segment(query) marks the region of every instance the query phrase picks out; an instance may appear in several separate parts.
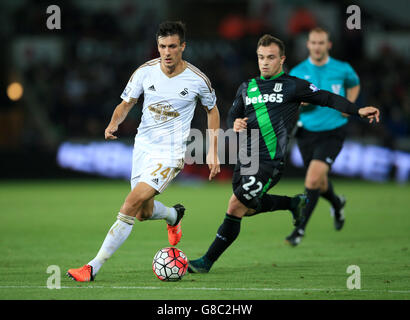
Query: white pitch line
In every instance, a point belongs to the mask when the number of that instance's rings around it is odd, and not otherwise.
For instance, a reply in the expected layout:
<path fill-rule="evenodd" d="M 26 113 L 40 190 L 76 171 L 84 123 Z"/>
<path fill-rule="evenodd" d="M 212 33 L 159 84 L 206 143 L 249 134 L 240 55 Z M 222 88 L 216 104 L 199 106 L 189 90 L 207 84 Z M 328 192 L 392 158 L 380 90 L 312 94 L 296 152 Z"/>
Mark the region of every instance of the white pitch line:
<path fill-rule="evenodd" d="M 204 287 L 175 287 L 171 290 L 191 290 L 214 291 L 280 291 L 297 291 L 301 292 L 318 291 L 336 291 L 340 292 L 343 291 L 347 292 L 351 292 L 352 290 L 336 288 L 226 288 Z M 69 286 L 61 286 L 61 289 L 110 289 L 131 290 L 135 289 L 144 290 L 154 290 L 169 289 L 165 287 L 147 286 L 75 286 L 77 287 Z M 405 293 L 410 294 L 410 290 L 382 290 L 360 289 L 355 290 L 355 292 L 367 292 L 390 293 Z M 0 289 L 47 289 L 47 286 L 0 286 Z"/>

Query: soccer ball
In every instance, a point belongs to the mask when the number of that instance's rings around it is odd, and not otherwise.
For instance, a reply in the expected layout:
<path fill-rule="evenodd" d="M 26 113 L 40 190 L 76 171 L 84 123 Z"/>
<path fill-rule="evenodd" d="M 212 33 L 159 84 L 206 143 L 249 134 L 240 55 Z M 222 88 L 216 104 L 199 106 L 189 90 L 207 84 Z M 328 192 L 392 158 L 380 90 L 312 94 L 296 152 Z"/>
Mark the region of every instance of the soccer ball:
<path fill-rule="evenodd" d="M 188 261 L 186 255 L 180 250 L 174 247 L 166 247 L 158 251 L 154 257 L 152 264 L 153 271 L 157 278 L 163 281 L 176 281 L 181 280 L 186 273 L 188 266 Z"/>

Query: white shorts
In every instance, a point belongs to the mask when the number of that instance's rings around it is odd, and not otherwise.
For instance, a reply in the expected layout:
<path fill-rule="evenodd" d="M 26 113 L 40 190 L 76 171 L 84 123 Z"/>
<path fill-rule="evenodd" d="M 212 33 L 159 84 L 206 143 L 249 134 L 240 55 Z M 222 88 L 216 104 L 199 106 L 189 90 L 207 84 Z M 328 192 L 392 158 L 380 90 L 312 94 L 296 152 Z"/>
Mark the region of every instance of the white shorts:
<path fill-rule="evenodd" d="M 130 181 L 132 190 L 139 182 L 143 182 L 149 185 L 160 193 L 164 191 L 169 184 L 183 168 L 184 164 L 184 159 L 176 160 L 166 159 L 153 156 L 146 152 L 134 146 L 131 179 Z"/>

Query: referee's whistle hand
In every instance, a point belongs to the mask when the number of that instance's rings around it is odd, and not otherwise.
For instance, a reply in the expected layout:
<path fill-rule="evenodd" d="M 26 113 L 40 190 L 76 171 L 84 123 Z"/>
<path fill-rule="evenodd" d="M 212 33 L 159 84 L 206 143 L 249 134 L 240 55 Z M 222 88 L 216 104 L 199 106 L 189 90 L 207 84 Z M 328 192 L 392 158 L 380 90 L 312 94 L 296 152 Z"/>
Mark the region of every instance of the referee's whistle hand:
<path fill-rule="evenodd" d="M 246 117 L 244 118 L 239 118 L 235 119 L 233 127 L 234 132 L 239 132 L 247 128 L 247 122 L 248 118 Z"/>

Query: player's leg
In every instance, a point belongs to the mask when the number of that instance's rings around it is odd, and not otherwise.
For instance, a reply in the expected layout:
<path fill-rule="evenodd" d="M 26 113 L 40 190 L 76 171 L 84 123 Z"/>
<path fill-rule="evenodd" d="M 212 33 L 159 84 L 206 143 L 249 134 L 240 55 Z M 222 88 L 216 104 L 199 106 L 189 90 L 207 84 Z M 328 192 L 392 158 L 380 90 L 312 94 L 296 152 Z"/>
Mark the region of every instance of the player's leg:
<path fill-rule="evenodd" d="M 304 211 L 304 220 L 299 226 L 299 228 L 305 229 L 308 222 L 316 206 L 321 193 L 321 187 L 323 188 L 327 180 L 327 176 L 329 169 L 329 165 L 326 163 L 320 160 L 313 159 L 310 163 L 306 173 L 305 182 L 305 191 L 308 198 L 308 202 Z"/>
<path fill-rule="evenodd" d="M 164 192 L 174 178 L 176 177 L 183 167 L 183 160 L 173 160 L 147 157 L 143 160 L 147 162 L 145 171 L 138 171 L 136 168 L 135 172 L 140 175 L 137 179 L 149 185 L 156 190 L 158 194 Z M 177 204 L 172 207 L 168 207 L 159 201 L 153 199 L 150 209 L 144 219 L 149 220 L 157 220 L 162 219 L 167 222 L 167 226 L 168 238 L 170 245 L 177 245 L 182 236 L 181 224 L 181 220 L 184 216 L 185 210 L 184 206 L 180 204 Z"/>
<path fill-rule="evenodd" d="M 152 207 L 152 215 L 147 219 L 152 220 L 164 220 L 169 224 L 174 224 L 176 221 L 177 217 L 177 213 L 174 207 L 168 207 L 166 206 L 161 202 L 157 200 L 153 200 Z"/>
<path fill-rule="evenodd" d="M 271 176 L 261 169 L 256 175 L 248 175 L 243 176 L 239 175 L 238 166 L 237 166 L 234 173 L 233 182 L 233 194 L 230 199 L 224 221 L 219 228 L 216 236 L 205 255 L 198 259 L 189 262 L 189 271 L 203 273 L 208 272 L 214 263 L 235 240 L 238 236 L 240 231 L 241 220 L 243 216 L 257 212 L 261 206 L 260 201 L 270 187 L 274 186 L 279 181 L 281 174 L 281 170 L 274 171 L 270 170 L 266 172 L 275 172 Z M 290 201 L 284 199 L 280 196 L 275 196 L 275 201 L 286 201 L 288 206 Z M 270 198 L 268 197 L 266 201 L 269 202 Z"/>
<path fill-rule="evenodd" d="M 345 125 L 329 132 L 324 142 L 322 143 L 323 147 L 319 149 L 316 158 L 326 162 L 329 166 L 329 173 L 331 166 L 334 162 L 342 149 L 343 145 L 346 135 L 346 130 Z M 322 181 L 320 188 L 320 195 L 331 203 L 331 214 L 334 219 L 334 225 L 336 230 L 341 230 L 344 224 L 344 208 L 346 201 L 344 197 L 340 196 L 335 193 L 333 185 L 329 179 L 328 172 Z"/>
<path fill-rule="evenodd" d="M 307 200 L 307 196 L 304 194 L 298 194 L 292 197 L 285 196 L 281 196 L 270 194 L 264 194 L 260 200 L 260 207 L 257 209 L 249 209 L 245 216 L 248 217 L 253 216 L 257 214 L 268 212 L 273 212 L 283 210 L 288 210 L 292 214 L 294 226 L 299 225 L 302 221 L 302 211 L 306 206 Z"/>
<path fill-rule="evenodd" d="M 307 199 L 306 204 L 301 216 L 303 217 L 299 224 L 295 224 L 295 228 L 290 235 L 285 238 L 286 242 L 292 246 L 297 246 L 301 241 L 304 235 L 307 224 L 317 204 L 320 194 L 320 187 L 323 183 L 321 179 L 326 175 L 327 165 L 319 160 L 312 160 L 309 165 L 306 175 L 305 180 L 305 192 Z"/>
<path fill-rule="evenodd" d="M 331 215 L 334 219 L 334 226 L 336 230 L 342 230 L 345 220 L 344 215 L 344 208 L 346 204 L 346 200 L 344 196 L 336 194 L 332 183 L 329 179 L 328 174 L 324 178 L 320 187 L 320 196 L 327 200 L 331 205 L 330 211 Z M 334 158 L 336 158 L 339 152 L 337 149 L 334 153 Z M 340 143 L 340 151 L 341 149 L 342 143 Z M 329 165 L 329 171 L 330 169 L 330 163 Z"/>
<path fill-rule="evenodd" d="M 182 236 L 181 224 L 180 222 L 184 215 L 185 211 L 185 207 L 181 204 L 177 204 L 172 207 L 167 207 L 159 201 L 155 200 L 154 199 L 153 204 L 152 216 L 148 220 L 155 220 L 162 219 L 167 222 L 168 238 L 170 245 L 175 246 L 180 240 Z"/>
<path fill-rule="evenodd" d="M 309 131 L 299 127 L 296 133 L 297 143 L 301 155 L 306 169 L 308 170 L 310 164 L 314 154 L 315 149 L 317 146 L 317 134 Z M 304 234 L 304 230 L 297 227 L 302 221 L 299 222 L 289 236 L 286 237 L 286 242 L 292 245 L 297 245 L 300 241 Z M 305 207 L 303 211 L 301 216 L 303 216 L 306 210 L 307 204 L 312 202 L 311 201 L 308 195 L 312 196 L 313 193 L 307 194 L 306 183 L 306 175 L 305 178 L 305 196 L 307 197 Z"/>
<path fill-rule="evenodd" d="M 342 196 L 340 196 L 335 193 L 333 185 L 327 175 L 321 188 L 321 196 L 331 203 L 331 214 L 334 219 L 334 226 L 336 230 L 341 230 L 343 226 L 345 221 L 344 214 L 344 208 L 346 203 L 346 199 Z M 344 141 L 346 137 L 346 126 L 342 126 L 332 131 L 327 141 L 326 154 L 323 150 L 321 157 L 323 159 L 329 163 L 329 169 L 333 163 L 342 149 Z"/>
<path fill-rule="evenodd" d="M 286 238 L 286 242 L 291 245 L 294 246 L 298 245 L 305 233 L 306 227 L 317 204 L 321 191 L 320 193 L 321 186 L 323 186 L 325 182 L 323 181 L 326 179 L 329 168 L 328 164 L 320 160 L 313 159 L 309 164 L 306 175 L 305 180 L 305 193 L 307 197 L 307 203 L 304 209 L 302 214 L 303 218 L 300 224 L 296 225 L 296 226 L 292 233 Z"/>
<path fill-rule="evenodd" d="M 343 228 L 345 220 L 344 213 L 344 208 L 346 204 L 346 200 L 344 196 L 336 194 L 334 190 L 333 185 L 329 179 L 327 182 L 327 188 L 323 188 L 324 191 L 322 191 L 321 196 L 330 202 L 331 206 L 330 211 L 331 215 L 334 219 L 334 225 L 335 229 L 339 231 Z"/>
<path fill-rule="evenodd" d="M 146 201 L 152 202 L 153 198 L 157 191 L 145 183 L 138 183 L 132 191 L 127 196 L 117 216 L 117 219 L 108 232 L 102 245 L 95 258 L 93 259 L 86 265 L 81 268 L 68 270 L 67 275 L 77 281 L 92 281 L 102 266 L 124 242 L 131 233 L 136 217 L 138 217 L 138 220 L 142 221 L 149 217 L 150 213 L 146 210 L 142 210 Z"/>
<path fill-rule="evenodd" d="M 248 208 L 238 200 L 236 196 L 233 194 L 230 199 L 228 206 L 227 212 L 223 221 L 217 231 L 216 237 L 208 249 L 204 256 L 198 259 L 189 261 L 188 271 L 192 273 L 207 273 L 215 262 L 223 253 L 237 238 L 240 232 L 241 220 L 248 210 Z"/>
<path fill-rule="evenodd" d="M 245 215 L 247 217 L 266 212 L 272 212 L 282 210 L 288 210 L 292 213 L 294 225 L 300 224 L 302 216 L 302 211 L 306 204 L 306 196 L 303 194 L 299 194 L 292 197 L 269 194 L 266 193 L 276 185 L 279 181 L 282 175 L 284 168 L 284 163 L 280 160 L 275 166 L 272 174 L 268 181 L 263 186 L 262 191 L 259 196 L 258 201 L 258 206 L 254 209 L 249 209 Z M 263 176 L 270 176 L 267 172 L 262 171 L 258 174 L 262 177 Z M 267 171 L 272 172 L 271 168 Z"/>
<path fill-rule="evenodd" d="M 334 162 L 342 147 L 345 135 L 345 129 L 342 127 L 330 131 L 313 133 L 304 131 L 304 135 L 298 138 L 298 143 L 305 165 L 308 164 L 305 180 L 305 191 L 308 198 L 308 202 L 304 211 L 303 210 L 304 221 L 293 230 L 292 234 L 286 238 L 287 242 L 294 246 L 298 245 L 305 233 L 306 227 L 317 204 L 318 200 L 321 195 L 326 195 L 324 197 L 332 200 L 337 210 L 336 213 L 337 217 L 342 216 L 339 214 L 344 198 L 339 202 L 339 198 L 332 191 L 332 184 L 328 181 L 328 176 L 331 166 Z M 336 221 L 340 222 L 337 226 L 343 225 L 343 222 L 335 218 L 335 227 Z"/>

